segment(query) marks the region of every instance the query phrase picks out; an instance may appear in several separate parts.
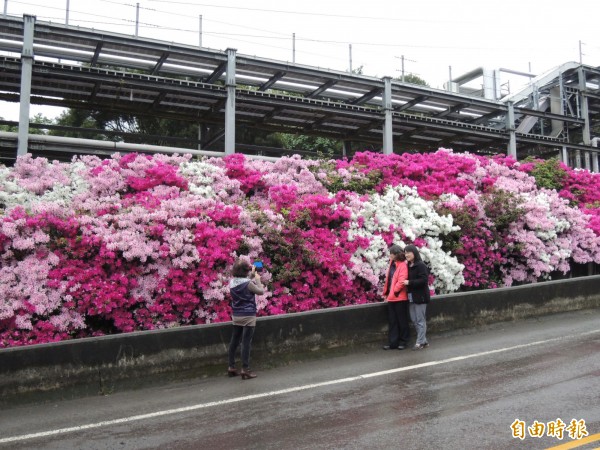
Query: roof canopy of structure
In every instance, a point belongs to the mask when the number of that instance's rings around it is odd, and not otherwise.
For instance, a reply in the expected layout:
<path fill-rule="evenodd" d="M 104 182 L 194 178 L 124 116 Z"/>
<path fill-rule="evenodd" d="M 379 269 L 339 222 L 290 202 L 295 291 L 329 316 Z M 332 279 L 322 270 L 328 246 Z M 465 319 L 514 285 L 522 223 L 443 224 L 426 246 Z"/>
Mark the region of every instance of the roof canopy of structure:
<path fill-rule="evenodd" d="M 31 102 L 72 108 L 105 109 L 222 125 L 227 94 L 224 82 L 227 66 L 227 52 L 57 24 L 37 22 L 35 26 Z M 321 135 L 342 140 L 381 143 L 382 137 L 384 79 L 329 70 L 237 54 L 235 58 L 236 102 L 236 125 L 283 132 Z M 505 152 L 509 137 L 507 126 L 508 103 L 463 95 L 391 80 L 391 108 L 393 112 L 393 141 L 407 149 L 424 150 L 445 146 L 477 151 Z M 0 99 L 14 101 L 19 100 L 24 26 L 23 18 L 3 17 L 0 21 L 0 50 L 7 52 L 0 60 Z M 517 100 L 514 112 L 516 119 L 530 117 L 546 120 L 558 120 L 579 128 L 584 120 L 568 111 L 558 114 L 533 108 Z M 564 145 L 566 139 L 532 132 L 519 135 L 520 145 Z M 590 114 L 596 118 L 600 113 L 600 94 L 597 87 L 587 90 Z M 587 66 L 585 73 L 593 87 L 598 85 L 600 70 Z M 578 84 L 576 68 L 562 76 Z"/>

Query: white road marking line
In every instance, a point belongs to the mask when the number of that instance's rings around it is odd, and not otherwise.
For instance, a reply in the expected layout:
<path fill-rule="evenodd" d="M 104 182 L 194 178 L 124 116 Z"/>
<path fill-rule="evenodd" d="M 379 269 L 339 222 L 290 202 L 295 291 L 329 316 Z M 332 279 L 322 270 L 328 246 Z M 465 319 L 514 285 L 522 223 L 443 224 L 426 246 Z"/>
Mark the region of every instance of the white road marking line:
<path fill-rule="evenodd" d="M 570 335 L 508 347 L 440 360 L 366 374 L 323 382 L 293 387 L 285 389 L 222 400 L 144 414 L 77 426 L 3 438 L 0 438 L 0 444 L 5 443 L 15 442 L 91 429 L 143 420 L 186 412 L 234 403 L 297 392 L 327 386 L 345 383 L 407 371 L 485 356 L 569 339 L 582 337 L 600 332 L 599 329 L 574 335 Z"/>

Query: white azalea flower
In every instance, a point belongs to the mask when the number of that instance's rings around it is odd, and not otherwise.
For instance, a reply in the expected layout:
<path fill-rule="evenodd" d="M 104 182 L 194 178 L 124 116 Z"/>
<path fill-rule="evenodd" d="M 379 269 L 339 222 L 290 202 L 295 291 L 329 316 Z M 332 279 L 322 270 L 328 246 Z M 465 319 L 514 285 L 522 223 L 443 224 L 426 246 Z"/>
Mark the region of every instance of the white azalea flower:
<path fill-rule="evenodd" d="M 423 258 L 428 263 L 435 278 L 434 287 L 437 293 L 455 292 L 464 281 L 462 274 L 464 267 L 455 257 L 443 251 L 440 236 L 459 229 L 454 225 L 451 215 L 441 216 L 435 211 L 433 203 L 419 197 L 416 189 L 401 185 L 388 188 L 383 195 L 373 194 L 354 220 L 350 230 L 350 236 L 368 237 L 372 241 L 369 249 L 359 249 L 352 257 L 355 264 L 369 263 L 373 273 L 381 278 L 385 272 L 389 262 L 388 247 L 379 234 L 389 232 L 391 227 L 404 233 L 410 242 L 420 238 L 425 239 L 428 245 L 422 249 Z M 398 231 L 394 233 L 394 244 L 406 245 Z M 362 227 L 358 226 L 359 216 L 364 220 Z"/>

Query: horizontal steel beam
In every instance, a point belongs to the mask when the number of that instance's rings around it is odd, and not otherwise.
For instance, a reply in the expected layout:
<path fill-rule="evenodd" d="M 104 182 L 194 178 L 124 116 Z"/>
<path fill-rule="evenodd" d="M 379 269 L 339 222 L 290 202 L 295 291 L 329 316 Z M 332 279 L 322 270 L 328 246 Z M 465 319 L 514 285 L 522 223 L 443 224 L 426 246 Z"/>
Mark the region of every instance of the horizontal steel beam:
<path fill-rule="evenodd" d="M 519 114 L 528 116 L 532 116 L 561 121 L 566 122 L 578 124 L 582 124 L 585 122 L 583 119 L 575 117 L 551 113 L 547 112 L 524 108 L 515 108 L 515 115 Z"/>

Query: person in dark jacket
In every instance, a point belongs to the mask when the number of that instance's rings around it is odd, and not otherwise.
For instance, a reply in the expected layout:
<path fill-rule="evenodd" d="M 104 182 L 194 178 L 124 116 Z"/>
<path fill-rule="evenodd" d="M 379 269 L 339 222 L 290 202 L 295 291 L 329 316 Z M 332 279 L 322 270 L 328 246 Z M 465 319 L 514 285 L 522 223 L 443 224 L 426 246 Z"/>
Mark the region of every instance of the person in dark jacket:
<path fill-rule="evenodd" d="M 389 248 L 390 258 L 390 262 L 386 276 L 383 293 L 384 299 L 387 303 L 388 307 L 388 343 L 382 347 L 384 350 L 395 349 L 404 350 L 410 338 L 409 319 L 409 305 L 407 293 L 407 286 L 403 283 L 408 277 L 408 270 L 403 248 L 398 245 L 393 245 Z"/>
<path fill-rule="evenodd" d="M 243 380 L 255 378 L 256 374 L 250 370 L 249 363 L 251 345 L 256 323 L 256 316 L 257 310 L 255 296 L 264 294 L 264 288 L 254 266 L 243 260 L 236 260 L 232 270 L 232 279 L 229 284 L 232 301 L 232 316 L 233 330 L 228 353 L 229 366 L 227 374 L 231 377 L 241 375 Z M 242 368 L 240 373 L 236 368 L 235 355 L 241 340 L 242 346 L 241 352 Z"/>
<path fill-rule="evenodd" d="M 430 300 L 430 296 L 428 278 L 429 272 L 427 267 L 422 260 L 419 252 L 416 246 L 412 245 L 407 245 L 404 250 L 408 266 L 408 280 L 404 281 L 408 288 L 409 306 L 409 313 L 417 333 L 417 339 L 413 350 L 420 350 L 429 346 L 426 335 L 426 307 Z"/>

